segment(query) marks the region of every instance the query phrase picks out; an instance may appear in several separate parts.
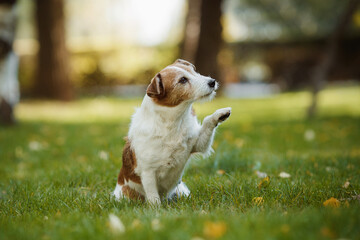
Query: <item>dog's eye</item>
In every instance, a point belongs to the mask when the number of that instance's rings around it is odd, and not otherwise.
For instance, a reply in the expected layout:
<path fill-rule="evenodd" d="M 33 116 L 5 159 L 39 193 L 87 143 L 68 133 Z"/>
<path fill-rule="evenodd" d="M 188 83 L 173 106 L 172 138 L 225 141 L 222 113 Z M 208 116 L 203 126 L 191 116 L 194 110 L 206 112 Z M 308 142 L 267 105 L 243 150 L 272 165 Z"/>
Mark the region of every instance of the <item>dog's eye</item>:
<path fill-rule="evenodd" d="M 179 83 L 184 84 L 188 82 L 188 78 L 184 77 L 182 77 L 181 79 L 180 77 Z"/>

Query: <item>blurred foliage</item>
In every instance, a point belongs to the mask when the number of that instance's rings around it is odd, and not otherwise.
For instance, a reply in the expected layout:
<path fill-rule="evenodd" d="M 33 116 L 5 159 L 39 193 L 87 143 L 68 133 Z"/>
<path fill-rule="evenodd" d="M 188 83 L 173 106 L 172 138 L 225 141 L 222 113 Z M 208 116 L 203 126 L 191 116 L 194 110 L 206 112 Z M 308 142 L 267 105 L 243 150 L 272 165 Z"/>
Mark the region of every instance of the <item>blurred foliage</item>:
<path fill-rule="evenodd" d="M 147 84 L 159 70 L 176 59 L 178 50 L 176 46 L 163 46 L 151 48 L 145 47 L 127 47 L 123 46 L 104 51 L 78 51 L 70 49 L 71 57 L 72 80 L 76 88 L 84 88 L 104 86 L 109 86 L 125 84 Z M 32 55 L 23 55 L 20 59 L 19 79 L 21 83 L 22 93 L 26 95 L 30 93 L 33 86 L 33 80 L 36 75 L 36 56 Z"/>
<path fill-rule="evenodd" d="M 77 87 L 95 87 L 97 86 L 125 84 L 147 84 L 152 78 L 163 66 L 168 64 L 176 58 L 177 52 L 177 48 L 172 46 L 151 47 L 130 47 L 120 46 L 101 52 L 97 51 L 79 52 L 74 51 L 72 55 L 72 62 L 73 78 Z"/>
<path fill-rule="evenodd" d="M 284 0 L 280 1 L 276 0 L 228 0 L 226 10 L 235 16 L 236 19 L 246 25 L 247 33 L 249 39 L 264 40 L 286 40 L 306 38 L 322 37 L 328 35 L 333 29 L 338 19 L 348 2 L 348 1 L 329 0 L 325 1 L 317 0 Z M 356 17 L 353 22 L 352 28 L 352 32 L 356 31 L 359 32 L 360 22 Z M 360 14 L 359 9 L 355 17 Z"/>
<path fill-rule="evenodd" d="M 298 40 L 322 38 L 331 32 L 338 18 L 348 1 L 327 0 L 329 1 L 311 0 L 226 0 L 223 10 L 224 37 L 228 44 L 224 47 L 217 58 L 222 71 L 224 82 L 236 82 L 240 81 L 259 82 L 265 82 L 274 76 L 274 67 L 268 64 L 265 54 L 260 51 L 249 51 L 249 57 L 238 53 L 229 47 L 231 41 L 261 41 L 284 42 L 290 40 Z M 86 21 L 96 21 L 96 18 L 87 20 L 88 15 L 77 15 L 76 13 L 82 10 L 79 2 L 73 10 L 71 4 L 67 4 L 67 18 L 73 21 L 71 27 L 75 29 L 83 24 L 87 27 L 87 31 L 69 31 L 70 25 L 68 21 L 67 30 L 68 47 L 71 55 L 72 81 L 77 88 L 83 88 L 124 84 L 147 84 L 154 75 L 162 68 L 176 59 L 179 54 L 179 47 L 176 42 L 149 47 L 121 42 L 122 38 L 126 39 L 126 35 L 114 38 L 113 32 L 100 31 L 103 35 L 93 37 L 94 33 Z M 35 76 L 36 54 L 38 47 L 36 40 L 34 40 L 35 30 L 32 17 L 34 9 L 31 1 L 19 0 L 19 27 L 16 32 L 18 40 L 15 48 L 20 56 L 20 69 L 19 75 L 22 91 L 26 95 L 31 88 Z M 354 15 L 350 33 L 355 34 L 360 33 L 360 11 L 358 10 Z M 285 52 L 281 49 L 270 53 L 271 60 L 282 59 Z M 291 52 L 290 57 L 301 56 L 306 51 Z M 98 1 L 99 6 L 110 4 Z M 286 64 L 284 68 L 280 63 L 282 69 L 291 69 Z M 310 56 L 311 60 L 315 60 L 316 54 Z M 79 36 L 73 36 L 74 32 L 78 32 Z M 178 27 L 173 29 L 182 28 L 181 23 Z M 295 62 L 296 67 L 302 65 Z M 168 33 L 170 38 L 174 33 Z M 183 22 L 184 18 L 176 21 Z M 298 72 L 305 72 L 301 68 Z M 104 20 L 104 24 L 115 24 L 108 23 Z M 348 59 L 354 59 L 347 56 Z"/>

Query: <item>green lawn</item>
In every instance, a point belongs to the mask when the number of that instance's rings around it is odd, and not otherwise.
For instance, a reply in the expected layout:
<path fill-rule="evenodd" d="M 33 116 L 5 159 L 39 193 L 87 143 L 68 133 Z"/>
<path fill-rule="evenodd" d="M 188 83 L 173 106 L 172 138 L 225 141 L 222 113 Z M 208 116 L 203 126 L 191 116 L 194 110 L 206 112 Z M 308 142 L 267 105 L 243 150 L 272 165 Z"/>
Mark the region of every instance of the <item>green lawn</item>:
<path fill-rule="evenodd" d="M 283 94 L 273 98 L 260 100 L 235 100 L 220 98 L 210 103 L 199 104 L 194 107 L 201 118 L 218 108 L 230 106 L 234 109 L 229 120 L 219 127 L 214 145 L 216 151 L 209 159 L 193 159 L 188 166 L 183 179 L 193 193 L 190 198 L 162 204 L 162 208 L 156 209 L 140 202 L 116 201 L 109 195 L 115 186 L 117 175 L 121 165 L 121 151 L 134 107 L 140 105 L 140 100 L 128 100 L 109 98 L 84 99 L 69 103 L 24 101 L 19 105 L 16 112 L 19 122 L 15 127 L 7 128 L 0 127 L 0 239 L 199 239 L 360 239 L 360 202 L 354 198 L 360 194 L 360 87 L 325 90 L 321 93 L 319 115 L 315 120 L 308 121 L 303 117 L 310 100 L 309 94 L 305 92 Z M 109 214 L 117 215 L 125 227 L 124 233 L 116 232 L 109 221 Z M 256 170 L 269 174 L 270 182 L 258 186 L 262 178 L 257 177 Z M 340 200 L 340 207 L 325 207 L 323 203 L 332 197 Z M 290 174 L 289 178 L 278 177 L 281 172 Z"/>

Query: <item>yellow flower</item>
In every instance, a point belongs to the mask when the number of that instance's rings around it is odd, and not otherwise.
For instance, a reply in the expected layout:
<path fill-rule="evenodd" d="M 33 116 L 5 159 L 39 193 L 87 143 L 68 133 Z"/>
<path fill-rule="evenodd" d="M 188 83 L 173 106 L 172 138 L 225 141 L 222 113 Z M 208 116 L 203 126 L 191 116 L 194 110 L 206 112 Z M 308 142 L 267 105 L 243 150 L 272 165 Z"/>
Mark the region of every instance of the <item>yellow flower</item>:
<path fill-rule="evenodd" d="M 264 201 L 263 197 L 255 197 L 252 199 L 253 203 L 254 203 L 258 206 L 262 205 L 264 202 Z"/>
<path fill-rule="evenodd" d="M 204 235 L 208 238 L 217 238 L 221 237 L 225 234 L 227 230 L 227 226 L 225 222 L 211 222 L 207 221 L 205 223 L 203 231 Z"/>
<path fill-rule="evenodd" d="M 264 188 L 268 186 L 269 186 L 270 182 L 270 177 L 268 176 L 264 178 L 263 178 L 258 185 L 258 187 L 259 189 Z"/>
<path fill-rule="evenodd" d="M 340 201 L 335 198 L 331 197 L 331 198 L 327 200 L 322 204 L 326 207 L 330 207 L 337 208 L 340 206 Z"/>

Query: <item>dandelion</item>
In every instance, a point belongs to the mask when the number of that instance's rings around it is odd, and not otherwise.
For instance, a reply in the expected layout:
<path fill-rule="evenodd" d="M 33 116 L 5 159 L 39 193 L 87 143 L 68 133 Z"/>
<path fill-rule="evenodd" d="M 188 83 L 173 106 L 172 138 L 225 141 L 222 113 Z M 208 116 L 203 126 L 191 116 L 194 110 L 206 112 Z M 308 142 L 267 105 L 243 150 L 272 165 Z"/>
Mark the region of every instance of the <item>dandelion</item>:
<path fill-rule="evenodd" d="M 331 207 L 336 208 L 340 207 L 340 201 L 335 198 L 331 197 L 331 198 L 327 200 L 322 204 L 326 207 Z"/>
<path fill-rule="evenodd" d="M 112 232 L 118 234 L 124 233 L 125 231 L 125 227 L 121 220 L 115 215 L 113 214 L 109 214 L 109 226 Z"/>
<path fill-rule="evenodd" d="M 204 227 L 203 232 L 206 237 L 209 238 L 219 238 L 223 236 L 226 232 L 227 230 L 227 226 L 225 222 L 214 222 L 206 221 Z"/>
<path fill-rule="evenodd" d="M 226 173 L 224 170 L 220 169 L 219 170 L 218 169 L 216 173 L 220 175 L 222 175 Z"/>
<path fill-rule="evenodd" d="M 258 185 L 259 190 L 260 189 L 268 187 L 270 183 L 270 177 L 268 176 L 264 178 L 263 178 Z"/>

